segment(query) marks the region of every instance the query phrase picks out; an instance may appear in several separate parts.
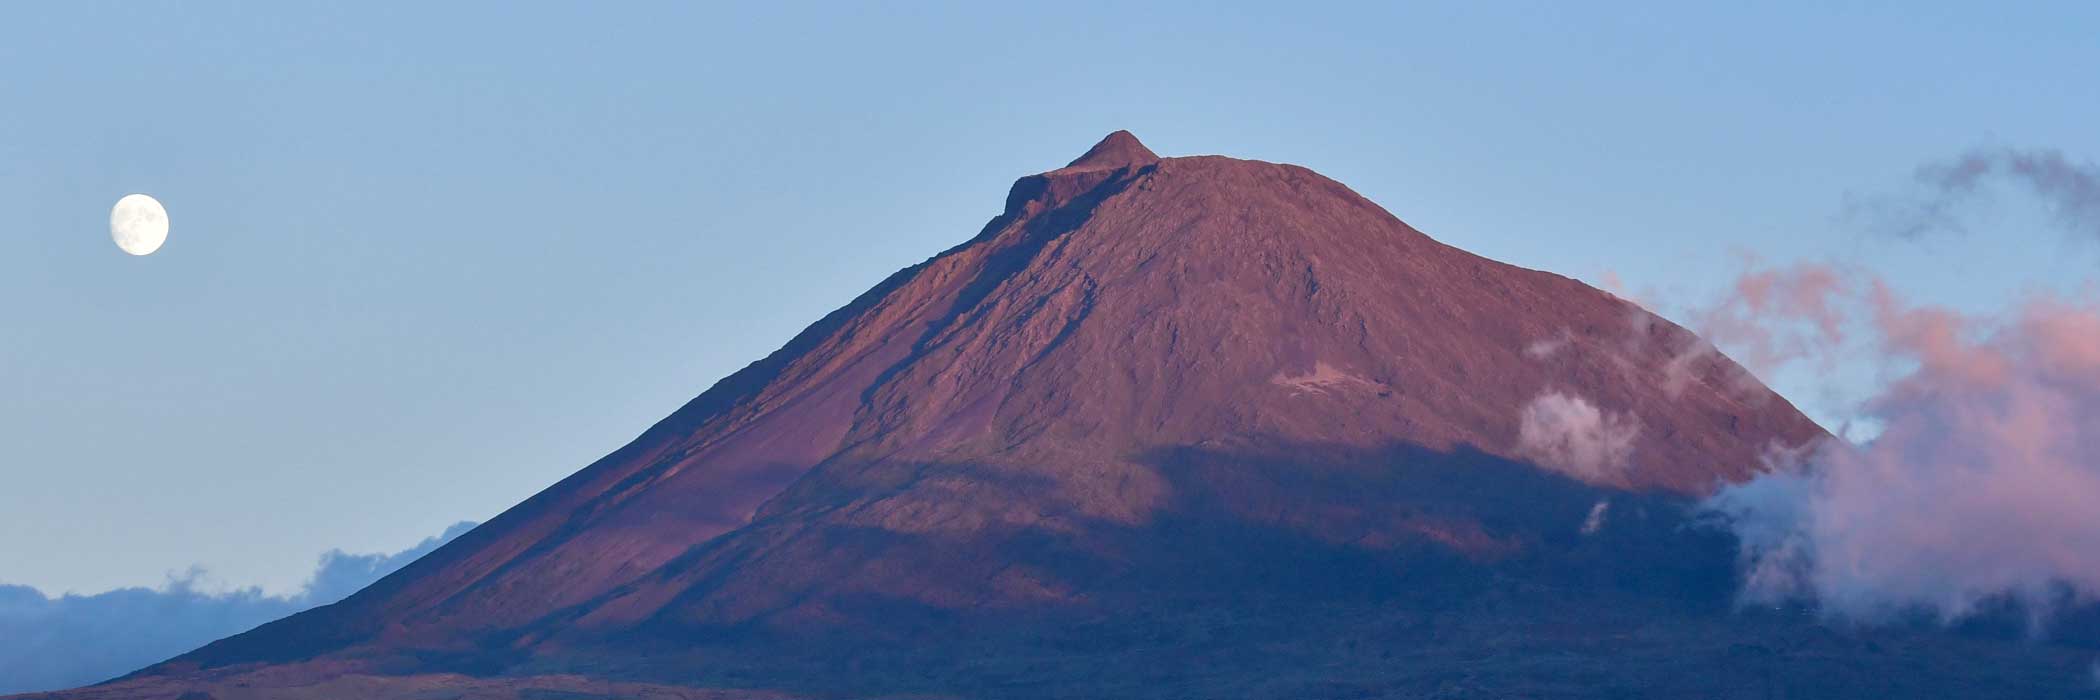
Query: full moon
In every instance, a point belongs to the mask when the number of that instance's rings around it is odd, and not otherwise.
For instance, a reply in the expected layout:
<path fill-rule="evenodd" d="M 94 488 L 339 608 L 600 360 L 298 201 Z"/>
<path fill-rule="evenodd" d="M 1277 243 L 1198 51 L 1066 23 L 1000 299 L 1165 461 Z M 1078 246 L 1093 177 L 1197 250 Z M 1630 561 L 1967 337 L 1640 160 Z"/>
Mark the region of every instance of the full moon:
<path fill-rule="evenodd" d="M 129 255 L 142 256 L 154 253 L 165 243 L 169 228 L 167 213 L 161 204 L 152 197 L 144 194 L 130 194 L 121 198 L 112 209 L 110 217 L 111 235 L 116 245 Z"/>

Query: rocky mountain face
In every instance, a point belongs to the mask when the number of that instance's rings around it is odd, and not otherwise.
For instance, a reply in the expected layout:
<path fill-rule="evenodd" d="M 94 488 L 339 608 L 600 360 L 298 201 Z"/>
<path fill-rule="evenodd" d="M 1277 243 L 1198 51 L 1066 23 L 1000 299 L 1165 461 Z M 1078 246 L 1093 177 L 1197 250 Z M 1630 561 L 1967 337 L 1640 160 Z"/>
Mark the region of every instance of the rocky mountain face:
<path fill-rule="evenodd" d="M 1821 428 L 1686 330 L 1577 280 L 1495 262 L 1434 241 L 1344 186 L 1301 167 L 1212 156 L 1163 158 L 1119 131 L 1067 166 L 1018 180 L 999 215 L 971 240 L 892 276 L 761 360 L 723 380 L 629 444 L 354 597 L 219 642 L 94 691 L 107 698 L 195 686 L 225 695 L 354 677 L 407 694 L 453 683 L 462 694 L 518 692 L 574 676 L 637 683 L 629 692 L 838 693 L 1027 696 L 1352 695 L 1514 692 L 1546 697 L 1643 688 L 1747 698 L 1779 686 L 1781 669 L 1812 668 L 1867 684 L 1886 675 L 1851 660 L 1864 643 L 1930 655 L 1986 653 L 1915 630 L 1845 638 L 1787 612 L 1732 611 L 1733 543 L 1689 521 L 1690 499 L 1761 470 L 1765 454 L 1825 437 Z M 2075 663 L 2044 654 L 2036 678 Z"/>

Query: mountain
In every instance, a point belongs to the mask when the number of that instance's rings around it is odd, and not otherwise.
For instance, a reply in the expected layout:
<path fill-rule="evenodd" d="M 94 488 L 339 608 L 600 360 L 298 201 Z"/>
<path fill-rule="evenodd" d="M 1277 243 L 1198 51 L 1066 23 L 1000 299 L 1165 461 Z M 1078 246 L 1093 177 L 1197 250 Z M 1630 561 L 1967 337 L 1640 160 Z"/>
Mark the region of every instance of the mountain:
<path fill-rule="evenodd" d="M 1782 671 L 1809 669 L 1835 689 L 1889 683 L 1888 659 L 2000 657 L 1993 673 L 2048 675 L 2085 663 L 1915 630 L 1849 636 L 1787 612 L 1732 611 L 1733 542 L 1690 521 L 1693 498 L 1762 470 L 1762 456 L 1826 437 L 1820 428 L 1687 330 L 1576 280 L 1488 260 L 1432 240 L 1341 184 L 1297 166 L 1211 156 L 1160 158 L 1127 132 L 1115 132 L 1065 167 L 1019 179 L 1000 213 L 971 240 L 896 274 L 704 393 L 615 452 L 349 599 L 228 638 L 77 697 L 133 697 L 194 687 L 217 697 L 298 696 L 291 688 L 332 688 L 332 695 L 535 694 L 877 694 L 988 696 L 1625 696 L 1634 690 L 1725 697 L 1786 687 Z M 1870 664 L 1866 645 L 1909 652 Z M 574 679 L 635 684 L 591 691 Z M 1929 668 L 1901 682 L 1939 683 Z"/>

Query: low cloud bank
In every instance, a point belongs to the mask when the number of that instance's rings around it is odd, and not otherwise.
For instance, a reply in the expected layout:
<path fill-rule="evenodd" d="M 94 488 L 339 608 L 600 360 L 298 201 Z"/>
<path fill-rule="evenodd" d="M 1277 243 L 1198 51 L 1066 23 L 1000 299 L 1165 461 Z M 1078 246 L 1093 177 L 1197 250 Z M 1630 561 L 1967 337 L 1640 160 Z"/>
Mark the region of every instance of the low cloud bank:
<path fill-rule="evenodd" d="M 2100 404 L 2100 304 L 2038 295 L 2003 316 L 1979 316 L 1906 303 L 1879 281 L 1861 274 L 1839 275 L 1827 268 L 1803 266 L 1770 277 L 1818 281 L 1811 285 L 1785 285 L 1787 297 L 1737 304 L 1731 318 L 1752 342 L 1766 342 L 1758 329 L 1794 329 L 1793 342 L 1767 342 L 1773 359 L 1827 362 L 1842 338 L 1831 318 L 1851 313 L 1888 381 L 1856 408 L 1856 416 L 1880 427 L 1877 435 L 1859 444 L 1838 440 L 1773 457 L 1773 473 L 1720 491 L 1704 505 L 1742 541 L 1746 601 L 1814 600 L 1829 614 L 1871 622 L 1925 611 L 1947 622 L 2009 600 L 2028 613 L 2037 630 L 2054 610 L 2100 597 Z"/>
<path fill-rule="evenodd" d="M 156 589 L 128 588 L 92 595 L 67 595 L 52 599 L 31 587 L 0 584 L 0 694 L 70 688 L 106 680 L 296 612 L 338 601 L 472 529 L 474 523 L 461 522 L 405 551 L 391 554 L 351 554 L 335 549 L 323 555 L 313 576 L 297 594 L 271 597 L 254 588 L 211 594 L 196 589 L 202 570 L 193 570 Z"/>

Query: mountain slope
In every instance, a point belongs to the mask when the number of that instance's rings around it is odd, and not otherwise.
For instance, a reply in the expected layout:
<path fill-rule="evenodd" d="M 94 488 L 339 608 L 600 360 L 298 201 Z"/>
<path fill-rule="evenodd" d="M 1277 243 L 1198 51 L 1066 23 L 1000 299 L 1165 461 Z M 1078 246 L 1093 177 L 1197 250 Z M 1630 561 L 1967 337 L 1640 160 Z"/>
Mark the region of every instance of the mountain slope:
<path fill-rule="evenodd" d="M 1340 184 L 1300 167 L 1218 157 L 1159 158 L 1126 132 L 1115 132 L 1069 166 L 1018 180 L 1002 212 L 972 240 L 894 276 L 798 335 L 779 351 L 722 381 L 629 444 L 351 599 L 234 636 L 142 673 L 151 678 L 292 662 L 330 669 L 487 672 L 583 668 L 576 659 L 637 658 L 767 634 L 899 638 L 925 626 L 1001 616 L 1088 616 L 1191 600 L 1368 596 L 1442 600 L 1430 591 L 1516 577 L 1562 583 L 1594 575 L 1598 544 L 1582 536 L 1605 511 L 1666 519 L 1672 503 L 1758 471 L 1765 450 L 1802 445 L 1824 432 L 1688 331 L 1575 280 L 1487 260 L 1432 240 Z M 1626 586 L 1646 592 L 1706 584 L 1701 600 L 1725 598 L 1728 548 L 1660 525 L 1610 546 L 1659 573 Z M 1526 421 L 1546 431 L 1552 445 L 1526 441 Z"/>

